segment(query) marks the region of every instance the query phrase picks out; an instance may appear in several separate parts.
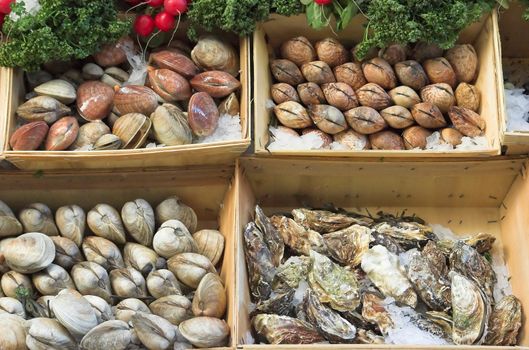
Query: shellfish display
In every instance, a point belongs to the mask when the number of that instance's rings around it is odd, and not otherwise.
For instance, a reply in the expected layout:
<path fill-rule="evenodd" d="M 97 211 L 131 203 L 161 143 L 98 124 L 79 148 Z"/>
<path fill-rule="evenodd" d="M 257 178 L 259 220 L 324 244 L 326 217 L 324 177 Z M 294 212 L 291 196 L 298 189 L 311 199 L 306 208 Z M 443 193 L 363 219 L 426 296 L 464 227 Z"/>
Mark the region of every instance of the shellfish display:
<path fill-rule="evenodd" d="M 71 62 L 72 68 L 66 72 L 49 72 L 45 70 L 26 74 L 41 75 L 47 78 L 29 91 L 24 102 L 17 108 L 13 123 L 17 126 L 9 136 L 10 151 L 101 151 L 123 149 L 153 148 L 236 140 L 242 138 L 240 101 L 241 92 L 239 50 L 225 38 L 209 35 L 200 38 L 191 51 L 185 52 L 168 47 L 154 52 L 143 52 L 128 36 L 120 41 L 128 42 L 126 52 L 120 43 L 106 46 L 105 50 L 114 50 L 105 55 L 112 57 L 119 53 L 120 60 L 101 60 L 100 53 L 81 61 Z M 141 69 L 128 63 L 135 60 L 142 63 Z M 137 74 L 144 70 L 145 74 Z"/>
<path fill-rule="evenodd" d="M 106 204 L 84 207 L 73 205 L 54 207 L 57 212 L 43 204 L 26 206 L 29 208 L 45 208 L 46 225 L 41 225 L 48 234 L 57 221 L 59 235 L 49 236 L 41 232 L 28 232 L 28 228 L 33 228 L 45 220 L 31 220 L 25 208 L 17 216 L 6 203 L 0 201 L 0 208 L 4 214 L 3 238 L 0 242 L 0 252 L 4 269 L 0 274 L 0 322 L 3 330 L 17 335 L 17 346 L 5 349 L 172 349 L 180 346 L 205 348 L 228 346 L 230 328 L 227 322 L 228 296 L 224 278 L 220 274 L 220 261 L 224 259 L 225 235 L 214 227 L 204 227 L 191 207 L 178 199 L 179 208 L 192 216 L 192 222 L 186 222 L 191 231 L 173 215 L 168 204 L 174 201 L 174 195 L 156 204 L 137 197 L 118 208 Z M 184 239 L 190 250 L 162 249 L 163 255 L 157 253 L 157 239 L 152 235 L 168 228 L 185 231 L 185 235 L 181 236 L 170 231 L 163 244 L 172 247 L 175 241 Z M 154 209 L 158 206 L 170 219 L 165 222 L 156 222 Z M 0 333 L 0 349 L 5 344 Z M 99 216 L 92 219 L 94 209 Z"/>
<path fill-rule="evenodd" d="M 254 220 L 246 225 L 243 236 L 250 296 L 255 305 L 250 314 L 252 329 L 258 342 L 272 344 L 306 344 L 327 342 L 334 343 L 420 345 L 517 345 L 522 322 L 522 304 L 504 284 L 507 276 L 495 276 L 500 264 L 493 269 L 492 260 L 503 261 L 501 255 L 490 256 L 496 237 L 485 233 L 464 237 L 447 239 L 446 234 L 439 233 L 436 225 L 431 226 L 419 217 L 392 214 L 380 212 L 375 216 L 335 209 L 327 210 L 298 208 L 286 213 L 267 216 L 260 207 L 256 206 Z"/>

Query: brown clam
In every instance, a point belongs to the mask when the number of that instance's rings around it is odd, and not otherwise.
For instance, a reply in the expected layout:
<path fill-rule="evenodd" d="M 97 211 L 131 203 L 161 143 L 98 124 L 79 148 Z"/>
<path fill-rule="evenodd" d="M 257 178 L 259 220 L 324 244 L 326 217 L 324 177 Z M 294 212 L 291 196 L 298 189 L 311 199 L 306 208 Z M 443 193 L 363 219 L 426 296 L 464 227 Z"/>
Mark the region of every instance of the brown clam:
<path fill-rule="evenodd" d="M 457 78 L 455 73 L 451 65 L 446 59 L 442 57 L 437 57 L 439 58 L 429 59 L 423 63 L 423 67 L 429 79 L 432 84 L 439 83 L 445 83 L 449 85 L 453 88 L 455 88 L 457 83 Z"/>
<path fill-rule="evenodd" d="M 413 107 L 416 104 L 421 102 L 419 95 L 411 88 L 407 86 L 399 86 L 389 92 L 389 94 L 395 104 L 409 109 Z"/>
<path fill-rule="evenodd" d="M 12 135 L 10 139 L 10 145 L 13 151 L 29 151 L 38 149 L 44 140 L 48 132 L 49 128 L 45 121 L 38 121 L 26 124 L 17 129 Z"/>
<path fill-rule="evenodd" d="M 150 119 L 141 114 L 135 113 L 130 113 L 119 118 L 114 125 L 112 132 L 115 135 L 121 140 L 122 148 L 127 149 L 134 149 L 143 146 L 151 128 L 152 123 Z"/>
<path fill-rule="evenodd" d="M 374 109 L 369 107 L 358 107 L 345 112 L 345 116 L 349 125 L 350 125 L 352 129 L 359 133 L 364 134 L 371 134 L 376 133 L 386 128 L 387 126 L 386 122 L 382 116 Z"/>
<path fill-rule="evenodd" d="M 271 95 L 273 100 L 276 104 L 280 104 L 284 102 L 291 101 L 300 102 L 300 98 L 296 89 L 291 85 L 284 83 L 278 83 L 271 86 Z"/>
<path fill-rule="evenodd" d="M 480 104 L 480 99 L 481 99 L 479 90 L 473 85 L 466 83 L 460 83 L 455 91 L 455 95 L 457 106 L 467 108 L 476 112 L 479 110 Z"/>
<path fill-rule="evenodd" d="M 199 70 L 198 68 L 192 60 L 186 56 L 180 53 L 176 52 L 172 50 L 165 50 L 157 52 L 150 54 L 150 60 L 154 62 L 160 68 L 169 69 L 183 76 L 188 79 L 190 79 L 197 74 L 198 74 Z"/>
<path fill-rule="evenodd" d="M 295 129 L 300 129 L 308 127 L 312 125 L 313 123 L 306 109 L 300 104 L 296 102 L 292 101 L 288 101 L 281 104 L 275 107 L 274 110 L 275 114 L 278 119 L 284 126 Z"/>
<path fill-rule="evenodd" d="M 386 92 L 383 88 L 376 84 L 372 83 L 368 83 L 356 91 L 357 97 L 361 105 L 364 106 L 370 107 L 376 110 L 381 110 L 386 108 L 392 105 L 393 103 L 391 98 Z"/>
<path fill-rule="evenodd" d="M 362 65 L 363 72 L 366 79 L 369 83 L 373 83 L 377 84 L 383 88 L 389 90 L 395 88 L 397 84 L 397 80 L 393 69 L 390 64 L 383 59 L 378 57 L 370 60 L 366 62 Z"/>
<path fill-rule="evenodd" d="M 289 60 L 285 59 L 275 59 L 270 64 L 271 73 L 277 81 L 289 84 L 295 86 L 306 81 L 302 74 L 300 70 L 295 63 Z"/>
<path fill-rule="evenodd" d="M 112 44 L 105 45 L 99 52 L 93 55 L 94 59 L 98 65 L 105 67 L 118 66 L 126 62 L 127 59 L 126 54 L 126 50 L 132 51 L 134 48 L 134 43 L 131 38 L 127 36 L 122 38 L 117 42 Z"/>
<path fill-rule="evenodd" d="M 297 91 L 302 102 L 307 106 L 315 104 L 320 104 L 327 103 L 323 92 L 319 85 L 312 82 L 309 82 L 298 85 Z"/>
<path fill-rule="evenodd" d="M 149 66 L 148 72 L 149 82 L 152 89 L 161 97 L 166 101 L 169 102 L 179 101 L 187 99 L 191 97 L 191 88 L 187 80 L 179 74 L 168 69 L 155 69 Z"/>
<path fill-rule="evenodd" d="M 356 90 L 367 84 L 367 81 L 362 70 L 361 64 L 357 63 L 349 62 L 333 68 L 334 74 L 337 81 L 345 83 L 351 86 L 355 90 Z"/>
<path fill-rule="evenodd" d="M 193 135 L 184 112 L 177 107 L 171 104 L 164 104 L 157 108 L 150 118 L 152 123 L 152 128 L 154 136 L 157 142 L 169 146 L 173 146 L 187 144 L 191 144 Z"/>
<path fill-rule="evenodd" d="M 98 81 L 89 81 L 80 85 L 77 91 L 77 108 L 81 117 L 89 121 L 100 120 L 106 118 L 110 113 L 112 109 L 114 96 L 115 94 L 113 89 L 106 84 Z"/>
<path fill-rule="evenodd" d="M 442 113 L 447 113 L 450 108 L 455 104 L 455 100 L 454 93 L 450 85 L 443 83 L 439 83 L 426 86 L 421 91 L 421 97 L 424 102 L 429 102 L 435 105 L 440 109 Z"/>
<path fill-rule="evenodd" d="M 344 83 L 336 82 L 338 83 L 332 83 L 324 84 L 322 87 L 323 92 L 328 103 L 333 106 L 343 111 L 346 111 L 353 108 L 358 107 L 358 101 L 355 93 L 353 89 L 348 85 Z"/>
<path fill-rule="evenodd" d="M 392 44 L 382 49 L 378 52 L 379 57 L 383 59 L 393 66 L 400 62 L 406 60 L 407 54 L 407 47 L 403 45 L 397 44 Z"/>
<path fill-rule="evenodd" d="M 132 113 L 139 113 L 147 116 L 154 112 L 154 111 L 158 106 L 158 99 L 156 93 L 151 89 L 145 86 L 135 85 L 130 85 L 119 88 L 114 97 L 114 106 L 117 112 L 121 115 Z"/>
<path fill-rule="evenodd" d="M 343 114 L 340 110 L 335 107 L 329 105 L 320 104 L 316 105 L 312 105 L 308 107 L 309 114 L 314 123 L 318 128 L 326 133 L 330 134 L 334 134 L 338 133 L 347 129 L 347 123 Z"/>
<path fill-rule="evenodd" d="M 334 141 L 339 143 L 351 150 L 364 150 L 370 148 L 370 144 L 367 136 L 356 132 L 356 131 L 350 129 L 334 135 L 333 136 Z"/>
<path fill-rule="evenodd" d="M 402 135 L 406 149 L 414 149 L 416 148 L 425 149 L 427 144 L 427 137 L 431 136 L 432 132 L 420 126 L 413 126 L 404 130 Z"/>
<path fill-rule="evenodd" d="M 300 68 L 306 80 L 317 84 L 331 83 L 336 81 L 333 73 L 329 65 L 322 61 L 314 61 L 305 64 Z"/>
<path fill-rule="evenodd" d="M 452 146 L 456 146 L 460 144 L 461 144 L 463 135 L 457 130 L 453 128 L 446 128 L 442 130 L 441 131 L 441 138 L 447 143 L 451 144 Z"/>
<path fill-rule="evenodd" d="M 107 134 L 110 134 L 110 129 L 104 122 L 100 121 L 93 121 L 80 126 L 77 138 L 70 148 L 75 150 L 89 145 L 93 146 L 100 137 Z"/>
<path fill-rule="evenodd" d="M 485 130 L 486 126 L 485 120 L 481 116 L 475 112 L 467 108 L 454 106 L 450 110 L 448 114 L 450 118 L 456 129 L 466 136 L 473 137 L 479 136 L 483 134 Z"/>
<path fill-rule="evenodd" d="M 423 127 L 432 129 L 441 128 L 446 126 L 446 121 L 443 115 L 437 106 L 429 102 L 424 102 L 416 105 L 412 108 L 411 112 L 413 117 L 418 124 Z"/>
<path fill-rule="evenodd" d="M 190 82 L 193 89 L 199 92 L 204 92 L 215 98 L 221 98 L 227 96 L 241 87 L 240 81 L 235 78 L 230 74 L 222 71 L 208 71 L 196 75 Z"/>
<path fill-rule="evenodd" d="M 412 116 L 410 111 L 404 107 L 398 105 L 392 106 L 380 111 L 380 114 L 384 119 L 390 127 L 397 129 L 403 129 L 408 127 L 414 124 L 415 122 Z"/>
<path fill-rule="evenodd" d="M 209 35 L 207 36 L 201 37 L 191 52 L 191 58 L 197 65 L 205 70 L 219 70 L 227 72 L 236 77 L 239 73 L 240 66 L 239 61 L 239 54 L 232 45 L 221 39 L 214 36 Z"/>
<path fill-rule="evenodd" d="M 377 133 L 369 135 L 369 140 L 373 150 L 405 150 L 405 145 L 403 140 L 401 136 L 391 131 L 382 131 Z"/>
<path fill-rule="evenodd" d="M 455 72 L 458 81 L 461 82 L 470 83 L 475 79 L 478 72 L 478 58 L 475 50 L 473 46 L 468 44 L 463 45 L 457 45 L 450 49 L 446 51 L 444 56 L 448 61 L 451 65 Z"/>
<path fill-rule="evenodd" d="M 30 122 L 39 121 L 44 121 L 49 124 L 51 124 L 61 117 L 71 113 L 71 109 L 54 98 L 47 96 L 39 96 L 32 98 L 18 107 L 16 111 L 16 114 L 23 119 Z"/>
<path fill-rule="evenodd" d="M 79 125 L 76 118 L 72 117 L 63 117 L 51 126 L 46 140 L 45 145 L 46 150 L 51 151 L 58 151 L 67 149 L 76 139 L 78 134 L 79 129 Z"/>
<path fill-rule="evenodd" d="M 309 40 L 305 37 L 299 36 L 286 41 L 282 44 L 280 49 L 281 55 L 284 59 L 287 59 L 293 62 L 297 65 L 300 66 L 306 63 L 316 60 L 316 54 L 315 49 Z"/>
<path fill-rule="evenodd" d="M 418 42 L 413 48 L 411 54 L 412 59 L 421 63 L 426 60 L 442 56 L 444 51 L 439 46 L 435 44 L 431 44 L 424 42 Z"/>
<path fill-rule="evenodd" d="M 415 90 L 419 90 L 428 84 L 429 80 L 422 66 L 416 61 L 409 60 L 407 61 L 400 62 L 395 65 L 395 72 L 399 80 L 402 84 L 410 87 Z"/>
<path fill-rule="evenodd" d="M 326 38 L 315 43 L 315 47 L 317 56 L 320 61 L 327 63 L 330 67 L 334 67 L 343 64 L 347 62 L 349 58 L 349 54 L 345 47 L 337 40 L 333 38 Z"/>
<path fill-rule="evenodd" d="M 204 229 L 193 233 L 193 239 L 195 240 L 197 247 L 197 252 L 209 258 L 213 265 L 217 265 L 222 257 L 224 249 L 225 240 L 223 235 L 217 230 Z"/>
<path fill-rule="evenodd" d="M 216 129 L 218 125 L 219 116 L 219 112 L 214 100 L 206 92 L 197 92 L 190 98 L 188 109 L 188 119 L 189 125 L 194 134 L 200 137 L 211 135 Z"/>

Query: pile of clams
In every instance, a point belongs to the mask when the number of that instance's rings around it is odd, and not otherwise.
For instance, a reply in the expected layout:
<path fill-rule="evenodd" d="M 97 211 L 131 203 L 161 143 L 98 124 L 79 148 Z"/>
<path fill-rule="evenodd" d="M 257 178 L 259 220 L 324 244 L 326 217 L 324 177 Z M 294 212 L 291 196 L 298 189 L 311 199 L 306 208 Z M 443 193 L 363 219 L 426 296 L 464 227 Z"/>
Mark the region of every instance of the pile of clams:
<path fill-rule="evenodd" d="M 521 302 L 510 294 L 497 301 L 493 297 L 496 276 L 488 260 L 495 237 L 482 233 L 460 240 L 439 239 L 421 218 L 414 216 L 397 216 L 381 213 L 376 217 L 362 215 L 341 210 L 328 211 L 299 208 L 285 215 L 265 216 L 261 208 L 255 207 L 255 221 L 245 226 L 244 239 L 250 294 L 255 307 L 251 313 L 251 323 L 258 341 L 273 344 L 345 343 L 368 344 L 393 343 L 388 337 L 399 323 L 402 328 L 402 320 L 389 311 L 388 304 L 414 312 L 413 326 L 446 344 L 467 345 L 515 345 L 522 320 Z"/>
<path fill-rule="evenodd" d="M 120 211 L 107 204 L 98 204 L 87 212 L 77 205 L 62 206 L 54 212 L 43 203 L 33 203 L 22 209 L 17 217 L 6 204 L 0 201 L 0 326 L 0 350 L 34 350 L 49 349 L 60 350 L 143 349 L 154 350 L 204 348 L 226 346 L 229 338 L 229 328 L 224 319 L 227 303 L 225 288 L 216 268 L 223 256 L 225 238 L 219 231 L 211 229 L 197 230 L 197 217 L 193 209 L 183 203 L 176 197 L 169 197 L 154 208 L 145 200 L 138 199 L 125 203 Z"/>
<path fill-rule="evenodd" d="M 192 49 L 183 42 L 173 42 L 171 47 L 163 48 L 151 53 L 145 66 L 148 71 L 138 71 L 136 59 L 141 60 L 141 53 L 134 56 L 135 48 L 132 39 L 124 38 L 117 43 L 106 47 L 87 61 L 56 65 L 49 64 L 43 70 L 26 74 L 27 87 L 31 92 L 26 95 L 27 101 L 19 106 L 16 112 L 18 124 L 10 138 L 11 150 L 18 151 L 45 150 L 50 151 L 72 150 L 77 151 L 134 149 L 146 146 L 154 147 L 186 145 L 213 134 L 218 127 L 220 117 L 226 115 L 234 117 L 239 115 L 239 105 L 238 94 L 241 84 L 237 78 L 239 74 L 239 54 L 232 45 L 211 35 L 200 39 Z"/>
<path fill-rule="evenodd" d="M 457 45 L 445 52 L 436 46 L 419 43 L 412 48 L 401 45 L 392 45 L 384 49 L 372 51 L 365 60 L 359 61 L 355 58 L 354 47 L 350 52 L 335 38 L 327 38 L 312 44 L 306 37 L 295 37 L 281 44 L 279 58 L 271 60 L 270 69 L 276 83 L 271 88 L 271 95 L 275 105 L 274 112 L 282 131 L 297 136 L 312 133 L 321 138 L 323 148 L 329 148 L 334 141 L 349 150 L 394 150 L 427 149 L 427 138 L 439 131 L 442 144 L 452 147 L 462 144 L 462 137 L 476 137 L 484 134 L 486 126 L 485 120 L 479 115 L 480 105 L 480 92 L 473 84 L 478 75 L 479 66 L 476 51 L 472 45 Z"/>

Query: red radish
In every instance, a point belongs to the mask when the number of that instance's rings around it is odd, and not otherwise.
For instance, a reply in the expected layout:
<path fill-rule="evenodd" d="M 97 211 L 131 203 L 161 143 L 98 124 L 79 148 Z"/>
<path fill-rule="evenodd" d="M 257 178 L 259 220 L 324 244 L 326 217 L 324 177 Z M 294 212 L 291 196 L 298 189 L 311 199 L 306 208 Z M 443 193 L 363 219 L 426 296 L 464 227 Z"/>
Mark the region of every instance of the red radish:
<path fill-rule="evenodd" d="M 164 11 L 174 16 L 180 15 L 181 14 L 187 12 L 188 8 L 188 1 L 186 0 L 165 0 L 164 3 Z"/>
<path fill-rule="evenodd" d="M 314 0 L 315 3 L 321 5 L 328 5 L 332 3 L 332 0 Z"/>
<path fill-rule="evenodd" d="M 134 29 L 137 34 L 141 36 L 149 36 L 153 31 L 155 27 L 155 22 L 153 18 L 151 16 L 147 15 L 141 15 L 136 18 L 134 25 Z"/>
<path fill-rule="evenodd" d="M 147 0 L 148 5 L 152 7 L 159 7 L 163 5 L 164 1 L 162 0 Z"/>
<path fill-rule="evenodd" d="M 164 32 L 168 32 L 172 30 L 174 28 L 175 24 L 175 19 L 173 16 L 166 12 L 159 12 L 155 17 L 155 22 L 156 26 L 160 31 Z"/>
<path fill-rule="evenodd" d="M 4 23 L 4 20 L 6 15 L 4 14 L 0 14 L 0 32 Z"/>
<path fill-rule="evenodd" d="M 0 13 L 5 14 L 9 14 L 11 11 L 11 4 L 15 4 L 15 0 L 0 0 Z"/>

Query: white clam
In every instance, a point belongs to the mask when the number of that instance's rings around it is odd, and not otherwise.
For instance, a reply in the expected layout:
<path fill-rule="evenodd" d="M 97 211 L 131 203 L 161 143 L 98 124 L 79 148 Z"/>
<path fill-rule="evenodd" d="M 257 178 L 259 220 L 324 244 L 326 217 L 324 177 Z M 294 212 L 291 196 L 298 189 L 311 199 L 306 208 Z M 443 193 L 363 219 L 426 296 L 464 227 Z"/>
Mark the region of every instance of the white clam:
<path fill-rule="evenodd" d="M 121 214 L 122 219 L 125 226 L 130 235 L 139 243 L 145 246 L 151 246 L 155 228 L 155 218 L 154 211 L 148 202 L 142 199 L 137 199 L 133 201 L 125 203 L 122 209 Z"/>
<path fill-rule="evenodd" d="M 85 238 L 82 244 L 82 250 L 87 260 L 95 262 L 102 266 L 107 270 L 125 267 L 122 255 L 118 247 L 111 241 L 105 238 L 94 236 L 90 236 Z"/>
<path fill-rule="evenodd" d="M 26 344 L 30 350 L 77 350 L 77 344 L 75 340 L 65 327 L 58 322 L 57 320 L 48 318 L 35 318 L 27 321 L 26 326 L 27 331 Z"/>
<path fill-rule="evenodd" d="M 86 215 L 83 209 L 76 205 L 71 205 L 60 207 L 56 212 L 55 217 L 56 223 L 60 232 L 61 236 L 71 239 L 77 246 L 81 245 L 84 235 L 86 223 Z"/>
<path fill-rule="evenodd" d="M 100 297 L 110 303 L 112 294 L 111 291 L 109 277 L 107 271 L 97 263 L 85 261 L 77 264 L 72 267 L 71 274 L 78 291 L 84 295 L 95 295 Z"/>
<path fill-rule="evenodd" d="M 178 220 L 182 222 L 187 228 L 191 232 L 195 232 L 197 225 L 197 216 L 193 209 L 182 202 L 181 202 L 179 198 L 174 196 L 168 198 L 162 202 L 157 206 L 155 211 L 156 215 L 156 220 L 159 224 L 165 222 L 169 220 Z"/>
<path fill-rule="evenodd" d="M 127 243 L 124 248 L 124 259 L 126 267 L 132 267 L 137 270 L 143 273 L 143 274 L 147 274 L 155 269 L 162 268 L 165 264 L 165 260 L 158 255 L 155 251 L 140 244 L 132 243 Z"/>
<path fill-rule="evenodd" d="M 44 204 L 40 203 L 31 204 L 20 212 L 19 217 L 22 224 L 25 232 L 39 232 L 45 234 L 49 236 L 55 236 L 59 234 L 58 228 L 55 224 L 52 212 L 49 207 Z"/>
<path fill-rule="evenodd" d="M 129 268 L 115 269 L 110 272 L 110 279 L 112 288 L 116 295 L 127 298 L 131 298 L 146 297 L 147 295 L 145 280 L 141 273 L 133 268 Z"/>
<path fill-rule="evenodd" d="M 76 89 L 72 84 L 67 81 L 60 79 L 56 79 L 44 83 L 34 88 L 34 90 L 38 95 L 43 96 L 48 96 L 54 98 L 59 101 L 67 105 L 73 103 L 76 99 Z"/>
<path fill-rule="evenodd" d="M 8 205 L 2 201 L 0 201 L 0 237 L 6 237 L 18 235 L 22 233 L 23 227 L 14 214 Z"/>
<path fill-rule="evenodd" d="M 125 244 L 126 240 L 124 227 L 119 214 L 112 206 L 105 204 L 98 204 L 87 213 L 87 222 L 89 227 L 95 235 L 108 239 L 118 244 Z"/>
<path fill-rule="evenodd" d="M 189 252 L 197 252 L 197 246 L 193 238 L 184 224 L 178 220 L 170 220 L 163 223 L 155 234 L 153 241 L 153 248 L 157 253 L 165 258 L 170 258 L 177 254 Z"/>
<path fill-rule="evenodd" d="M 111 307 L 103 298 L 93 295 L 84 295 L 83 297 L 90 303 L 96 314 L 97 319 L 99 324 L 113 319 L 113 316 Z"/>
<path fill-rule="evenodd" d="M 172 295 L 182 295 L 181 287 L 179 283 L 174 274 L 170 271 L 166 269 L 162 269 L 160 270 L 153 271 L 147 276 L 146 283 L 147 287 L 150 294 L 157 299 L 165 296 Z"/>
<path fill-rule="evenodd" d="M 196 317 L 183 322 L 179 325 L 179 329 L 184 338 L 196 347 L 201 348 L 217 347 L 226 346 L 229 333 L 229 328 L 225 321 L 216 318 L 208 317 Z"/>
<path fill-rule="evenodd" d="M 149 307 L 152 313 L 161 317 L 162 317 L 170 322 L 175 325 L 179 325 L 183 321 L 188 319 L 193 316 L 191 312 L 192 303 L 185 296 L 177 295 L 170 295 L 158 299 L 151 303 Z"/>
<path fill-rule="evenodd" d="M 29 277 L 23 274 L 19 273 L 15 271 L 10 271 L 2 275 L 0 282 L 2 289 L 3 293 L 8 297 L 17 298 L 17 288 L 21 287 L 27 289 L 31 296 L 33 293 L 33 287 L 31 281 Z"/>
<path fill-rule="evenodd" d="M 31 232 L 22 235 L 8 242 L 3 249 L 6 263 L 12 270 L 22 273 L 33 273 L 42 270 L 51 264 L 55 257 L 55 246 L 52 240 L 47 236 L 41 233 Z"/>
<path fill-rule="evenodd" d="M 133 345 L 134 337 L 127 323 L 117 320 L 109 320 L 95 327 L 84 336 L 80 343 L 81 350 L 99 350 L 103 349 L 114 350 L 127 350 L 132 343 Z"/>
<path fill-rule="evenodd" d="M 13 314 L 19 316 L 23 318 L 26 318 L 26 313 L 24 307 L 20 301 L 14 298 L 10 297 L 1 297 L 0 300 L 0 313 L 6 313 Z"/>
<path fill-rule="evenodd" d="M 55 258 L 53 262 L 67 270 L 70 270 L 74 264 L 78 263 L 84 260 L 78 246 L 70 239 L 65 237 L 57 236 L 50 237 L 55 245 L 56 254 Z"/>
<path fill-rule="evenodd" d="M 0 328 L 1 332 L 0 341 L 0 349 L 5 350 L 27 350 L 26 341 L 26 337 L 25 320 L 19 316 L 6 313 L 0 315 Z"/>
<path fill-rule="evenodd" d="M 51 308 L 57 320 L 77 339 L 81 338 L 98 324 L 96 315 L 91 305 L 81 294 L 74 290 L 66 289 L 60 292 L 51 302 Z"/>
<path fill-rule="evenodd" d="M 35 287 L 42 295 L 55 295 L 59 293 L 62 289 L 75 289 L 75 285 L 73 281 L 68 273 L 65 269 L 58 265 L 51 264 L 43 270 L 36 273 L 32 276 L 32 280 Z"/>
<path fill-rule="evenodd" d="M 123 321 L 128 323 L 134 315 L 138 312 L 146 313 L 150 313 L 150 309 L 145 303 L 138 299 L 134 298 L 129 298 L 123 300 L 117 304 L 114 308 L 114 314 L 116 319 Z"/>
<path fill-rule="evenodd" d="M 223 254 L 225 242 L 224 236 L 220 232 L 216 230 L 205 229 L 195 232 L 192 236 L 196 243 L 197 247 L 197 252 L 209 258 L 213 265 L 217 265 Z"/>
<path fill-rule="evenodd" d="M 139 339 L 145 347 L 151 350 L 163 350 L 168 349 L 172 346 L 176 339 L 176 333 L 173 325 L 168 321 L 161 317 L 155 315 L 143 313 L 136 313 L 131 320 L 132 325 L 134 328 Z"/>

